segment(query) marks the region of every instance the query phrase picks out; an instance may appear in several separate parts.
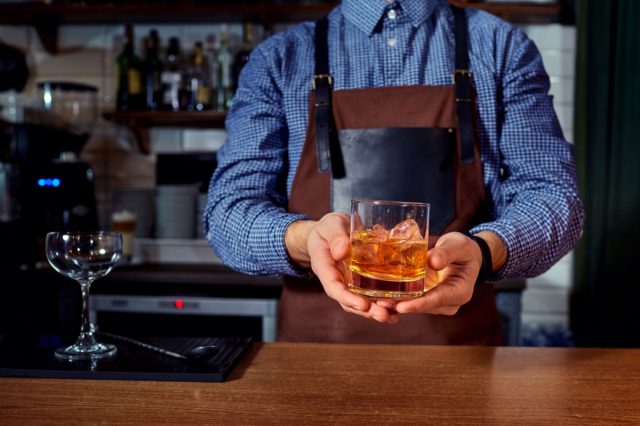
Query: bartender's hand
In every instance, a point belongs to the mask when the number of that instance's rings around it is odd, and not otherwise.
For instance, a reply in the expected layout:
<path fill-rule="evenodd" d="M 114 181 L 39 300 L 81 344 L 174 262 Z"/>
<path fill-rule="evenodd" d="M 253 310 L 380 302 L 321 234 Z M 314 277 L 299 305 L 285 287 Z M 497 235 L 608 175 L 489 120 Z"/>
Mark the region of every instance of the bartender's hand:
<path fill-rule="evenodd" d="M 396 302 L 385 300 L 378 300 L 377 304 L 390 310 L 394 310 L 401 314 L 408 313 L 423 313 L 447 315 L 455 315 L 462 305 L 470 301 L 482 262 L 482 253 L 477 243 L 460 232 L 451 232 L 441 236 L 436 243 L 434 248 L 429 250 L 427 262 L 427 271 L 426 285 L 437 285 L 422 296 L 411 300 Z M 498 270 L 506 260 L 506 250 L 502 241 L 498 236 L 490 232 L 485 231 L 476 235 L 486 240 L 492 253 L 493 271 Z"/>
<path fill-rule="evenodd" d="M 362 296 L 352 293 L 347 289 L 346 278 L 348 270 L 347 262 L 350 249 L 349 233 L 350 229 L 350 217 L 343 213 L 334 212 L 326 215 L 319 221 L 298 221 L 291 224 L 285 234 L 285 243 L 291 259 L 302 267 L 310 267 L 322 284 L 327 295 L 338 302 L 345 311 L 381 322 L 395 323 L 398 319 L 394 310 L 379 305 Z"/>

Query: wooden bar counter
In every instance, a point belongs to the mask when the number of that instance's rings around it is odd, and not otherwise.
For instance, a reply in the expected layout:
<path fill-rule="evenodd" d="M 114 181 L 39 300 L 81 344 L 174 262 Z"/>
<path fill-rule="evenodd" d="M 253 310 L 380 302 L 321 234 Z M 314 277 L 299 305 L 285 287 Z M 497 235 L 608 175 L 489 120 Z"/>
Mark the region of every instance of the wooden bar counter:
<path fill-rule="evenodd" d="M 296 344 L 255 344 L 224 383 L 166 382 L 0 378 L 0 424 L 231 424 L 416 424 L 603 425 L 640 424 L 640 349 L 614 349 L 418 346 Z"/>

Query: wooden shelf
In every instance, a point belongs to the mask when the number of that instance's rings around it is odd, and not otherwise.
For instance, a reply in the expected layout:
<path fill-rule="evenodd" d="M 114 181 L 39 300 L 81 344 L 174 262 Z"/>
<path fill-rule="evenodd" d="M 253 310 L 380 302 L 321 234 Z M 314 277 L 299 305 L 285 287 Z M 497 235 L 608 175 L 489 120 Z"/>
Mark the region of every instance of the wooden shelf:
<path fill-rule="evenodd" d="M 241 22 L 245 21 L 279 23 L 298 22 L 306 20 L 314 20 L 329 12 L 337 2 L 297 4 L 293 2 L 288 3 L 256 2 L 244 5 L 242 1 L 236 2 L 194 3 L 189 1 L 171 3 L 151 2 L 144 3 L 112 4 L 84 4 L 4 3 L 0 4 L 0 24 L 23 25 L 38 25 L 43 23 L 45 19 L 56 25 L 78 24 L 164 23 L 215 22 Z M 511 20 L 557 20 L 561 11 L 561 2 L 553 3 L 528 3 L 524 2 L 494 3 L 487 3 L 462 0 L 450 0 L 461 7 L 474 7 Z"/>
<path fill-rule="evenodd" d="M 30 25 L 34 26 L 46 50 L 52 53 L 57 53 L 58 28 L 62 25 L 95 24 L 158 23 L 193 23 L 254 22 L 269 26 L 275 23 L 290 23 L 316 19 L 330 11 L 334 5 L 329 3 L 309 4 L 273 4 L 267 1 L 259 3 L 243 4 L 243 2 L 218 2 L 210 4 L 187 1 L 168 3 L 156 2 L 138 3 L 134 2 L 124 4 L 119 3 L 109 4 L 81 4 L 7 3 L 0 4 L 0 24 L 19 25 Z"/>
<path fill-rule="evenodd" d="M 310 19 L 316 19 L 331 10 L 334 4 L 329 3 L 307 4 L 274 4 L 268 1 L 245 4 L 241 1 L 233 2 L 218 1 L 209 3 L 185 1 L 169 3 L 158 2 L 136 3 L 135 1 L 125 4 L 114 1 L 114 4 L 56 4 L 28 3 L 4 4 L 0 5 L 0 24 L 29 25 L 39 24 L 39 17 L 48 17 L 58 24 L 85 24 L 104 23 L 108 24 L 137 23 L 178 23 L 201 22 L 241 22 L 245 21 L 264 22 L 297 22 Z"/>
<path fill-rule="evenodd" d="M 184 111 L 133 111 L 129 112 L 111 111 L 103 114 L 104 118 L 113 121 L 127 124 L 134 123 L 148 127 L 186 127 L 211 128 L 224 127 L 224 121 L 227 113 L 214 111 L 196 111 L 192 112 Z"/>
<path fill-rule="evenodd" d="M 224 123 L 227 113 L 214 111 L 198 111 L 194 112 L 182 111 L 134 111 L 128 112 L 112 111 L 103 113 L 103 117 L 108 120 L 126 125 L 130 127 L 134 133 L 140 149 L 144 153 L 150 153 L 149 136 L 149 129 L 152 127 L 178 127 L 201 128 L 224 128 Z"/>
<path fill-rule="evenodd" d="M 323 2 L 299 4 L 293 1 L 276 3 L 265 1 L 246 3 L 241 1 L 233 2 L 218 1 L 214 4 L 189 0 L 170 2 L 123 3 L 103 4 L 88 4 L 4 3 L 0 4 L 0 24 L 17 25 L 34 25 L 46 49 L 52 53 L 57 53 L 57 31 L 60 25 L 87 24 L 163 23 L 243 22 L 247 21 L 271 25 L 275 23 L 290 23 L 316 19 L 330 11 L 337 2 Z M 563 14 L 562 2 L 548 4 L 522 3 L 482 3 L 465 0 L 451 0 L 460 6 L 478 8 L 514 22 L 557 22 Z"/>

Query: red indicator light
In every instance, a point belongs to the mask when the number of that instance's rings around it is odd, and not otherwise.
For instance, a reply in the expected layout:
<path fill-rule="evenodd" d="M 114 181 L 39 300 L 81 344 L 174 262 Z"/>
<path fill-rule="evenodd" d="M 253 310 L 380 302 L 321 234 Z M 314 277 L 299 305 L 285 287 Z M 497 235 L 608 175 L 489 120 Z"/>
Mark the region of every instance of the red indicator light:
<path fill-rule="evenodd" d="M 179 310 L 182 310 L 184 307 L 184 301 L 181 299 L 176 299 L 174 302 L 174 307 Z"/>

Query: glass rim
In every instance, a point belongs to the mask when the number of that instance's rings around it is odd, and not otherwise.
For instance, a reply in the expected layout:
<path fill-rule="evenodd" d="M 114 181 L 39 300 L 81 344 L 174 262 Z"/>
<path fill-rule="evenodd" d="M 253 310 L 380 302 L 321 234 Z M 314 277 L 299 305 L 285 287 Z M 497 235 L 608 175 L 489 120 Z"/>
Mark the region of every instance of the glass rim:
<path fill-rule="evenodd" d="M 120 236 L 123 234 L 117 231 L 51 231 L 46 234 L 47 236 L 52 235 L 66 235 L 87 236 Z"/>
<path fill-rule="evenodd" d="M 400 201 L 392 200 L 364 199 L 357 198 L 351 200 L 352 204 L 355 203 L 367 204 L 376 205 L 391 205 L 403 207 L 403 206 L 426 207 L 430 208 L 430 203 L 424 202 Z"/>

